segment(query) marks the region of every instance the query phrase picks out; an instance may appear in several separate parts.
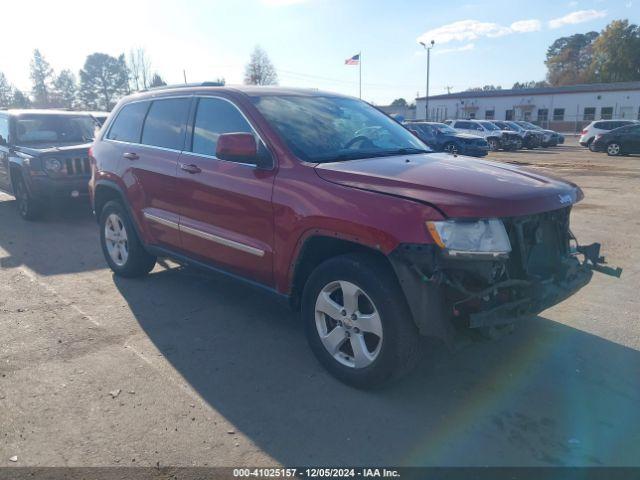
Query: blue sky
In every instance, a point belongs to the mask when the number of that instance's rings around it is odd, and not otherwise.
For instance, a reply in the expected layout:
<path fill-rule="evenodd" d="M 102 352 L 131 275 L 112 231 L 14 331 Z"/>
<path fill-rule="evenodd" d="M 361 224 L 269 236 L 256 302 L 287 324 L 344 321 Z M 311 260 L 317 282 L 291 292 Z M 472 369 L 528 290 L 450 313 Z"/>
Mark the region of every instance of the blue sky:
<path fill-rule="evenodd" d="M 544 58 L 547 47 L 558 37 L 591 30 L 600 30 L 613 19 L 627 18 L 634 23 L 640 23 L 640 0 L 531 0 L 520 2 L 502 0 L 457 2 L 402 0 L 207 0 L 182 1 L 114 0 L 100 4 L 76 0 L 45 2 L 11 0 L 3 5 L 3 18 L 30 18 L 29 22 L 4 22 L 5 38 L 14 39 L 0 52 L 0 70 L 20 88 L 29 88 L 28 65 L 32 50 L 39 47 L 55 69 L 70 68 L 77 73 L 88 53 L 98 51 L 115 55 L 135 47 L 144 47 L 150 55 L 154 67 L 169 83 L 182 81 L 182 70 L 186 69 L 189 82 L 224 77 L 228 83 L 242 83 L 244 64 L 256 43 L 266 50 L 277 69 L 281 85 L 317 88 L 354 95 L 358 95 L 358 67 L 344 65 L 344 60 L 357 52 L 362 51 L 363 98 L 383 105 L 398 97 L 412 99 L 425 91 L 426 57 L 418 38 L 437 41 L 431 57 L 431 94 L 445 93 L 448 85 L 455 91 L 494 83 L 508 89 L 515 81 L 542 80 L 545 74 Z"/>

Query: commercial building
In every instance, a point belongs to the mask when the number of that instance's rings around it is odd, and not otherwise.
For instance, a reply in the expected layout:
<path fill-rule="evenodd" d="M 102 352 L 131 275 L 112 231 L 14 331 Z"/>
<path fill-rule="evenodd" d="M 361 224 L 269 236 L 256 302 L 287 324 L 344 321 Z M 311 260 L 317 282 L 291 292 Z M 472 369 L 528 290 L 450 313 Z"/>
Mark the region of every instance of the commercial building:
<path fill-rule="evenodd" d="M 586 84 L 555 87 L 478 91 L 467 91 L 441 95 L 429 96 L 429 120 L 440 121 L 447 119 L 464 118 L 507 120 L 524 120 L 536 123 L 544 127 L 566 132 L 579 131 L 585 125 L 594 120 L 605 119 L 640 119 L 640 82 L 620 82 L 604 84 Z M 425 118 L 425 97 L 418 97 L 416 101 L 416 118 Z"/>

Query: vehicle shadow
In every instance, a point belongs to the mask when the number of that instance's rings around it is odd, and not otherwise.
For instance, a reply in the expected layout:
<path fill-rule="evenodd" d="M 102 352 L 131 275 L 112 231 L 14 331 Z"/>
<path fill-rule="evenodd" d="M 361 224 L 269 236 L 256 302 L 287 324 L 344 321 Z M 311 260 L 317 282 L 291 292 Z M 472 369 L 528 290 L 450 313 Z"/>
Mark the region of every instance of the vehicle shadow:
<path fill-rule="evenodd" d="M 114 279 L 140 325 L 159 351 L 202 398 L 268 455 L 286 465 L 640 465 L 640 352 L 543 317 L 522 322 L 514 333 L 495 341 L 473 342 L 452 353 L 434 342 L 425 342 L 426 357 L 415 374 L 386 389 L 372 392 L 359 391 L 343 385 L 324 372 L 308 350 L 299 317 L 267 293 L 218 275 L 204 274 L 189 268 L 158 269 L 144 280 Z"/>
<path fill-rule="evenodd" d="M 0 249 L 5 250 L 4 257 L 0 250 L 0 268 L 7 269 L 25 266 L 41 275 L 54 275 L 100 269 L 106 266 L 100 248 L 97 226 L 88 203 L 67 203 L 52 205 L 45 211 L 42 218 L 31 222 L 23 220 L 19 215 L 13 198 L 0 194 Z M 69 249 L 74 249 L 73 255 L 69 255 Z M 74 247 L 82 244 L 80 249 Z"/>

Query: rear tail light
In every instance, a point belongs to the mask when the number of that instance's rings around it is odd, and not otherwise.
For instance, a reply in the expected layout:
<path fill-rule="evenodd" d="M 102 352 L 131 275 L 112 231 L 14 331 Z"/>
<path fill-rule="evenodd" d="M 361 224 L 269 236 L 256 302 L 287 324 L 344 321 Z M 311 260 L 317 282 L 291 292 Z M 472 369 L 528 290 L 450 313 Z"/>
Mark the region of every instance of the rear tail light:
<path fill-rule="evenodd" d="M 581 133 L 582 135 L 586 135 L 587 133 L 587 129 L 583 129 Z"/>

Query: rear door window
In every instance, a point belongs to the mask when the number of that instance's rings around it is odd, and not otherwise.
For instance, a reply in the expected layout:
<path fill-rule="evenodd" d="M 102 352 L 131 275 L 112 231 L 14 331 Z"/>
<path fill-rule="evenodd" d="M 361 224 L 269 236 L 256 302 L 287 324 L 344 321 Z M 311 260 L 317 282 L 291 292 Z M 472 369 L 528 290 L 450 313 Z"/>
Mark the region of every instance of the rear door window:
<path fill-rule="evenodd" d="M 184 146 L 184 140 L 186 128 L 186 124 L 191 100 L 190 98 L 168 98 L 170 99 L 154 100 L 146 117 L 144 124 L 141 143 L 147 145 L 177 150 L 182 150 Z"/>
<path fill-rule="evenodd" d="M 137 102 L 125 105 L 119 112 L 110 129 L 106 139 L 135 143 L 139 143 L 140 139 L 143 121 L 149 106 L 149 102 Z"/>

